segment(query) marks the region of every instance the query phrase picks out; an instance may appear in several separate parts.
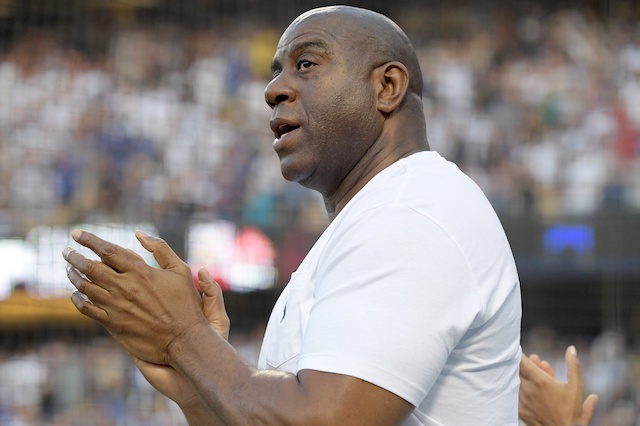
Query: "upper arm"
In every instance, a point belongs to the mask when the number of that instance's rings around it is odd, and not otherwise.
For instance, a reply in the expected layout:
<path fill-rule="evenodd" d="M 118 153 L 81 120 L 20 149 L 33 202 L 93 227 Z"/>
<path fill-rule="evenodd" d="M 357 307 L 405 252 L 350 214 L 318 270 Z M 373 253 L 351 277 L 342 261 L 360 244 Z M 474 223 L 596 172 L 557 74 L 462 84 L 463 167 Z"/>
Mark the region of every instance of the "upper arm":
<path fill-rule="evenodd" d="M 379 214 L 349 228 L 326 252 L 326 264 L 317 284 L 314 303 L 305 332 L 297 367 L 331 372 L 354 376 L 385 388 L 417 406 L 425 397 L 439 376 L 451 352 L 470 326 L 480 309 L 480 302 L 473 288 L 473 281 L 460 250 L 436 224 L 424 224 L 425 219 L 410 212 L 406 215 L 393 211 Z M 403 217 L 394 223 L 393 217 Z"/>
<path fill-rule="evenodd" d="M 328 373 L 312 370 L 301 370 L 298 375 L 302 395 L 308 400 L 309 405 L 314 408 L 306 413 L 312 417 L 311 424 L 369 425 L 397 425 L 412 412 L 413 407 L 410 403 L 389 391 L 363 380 L 347 375 Z"/>

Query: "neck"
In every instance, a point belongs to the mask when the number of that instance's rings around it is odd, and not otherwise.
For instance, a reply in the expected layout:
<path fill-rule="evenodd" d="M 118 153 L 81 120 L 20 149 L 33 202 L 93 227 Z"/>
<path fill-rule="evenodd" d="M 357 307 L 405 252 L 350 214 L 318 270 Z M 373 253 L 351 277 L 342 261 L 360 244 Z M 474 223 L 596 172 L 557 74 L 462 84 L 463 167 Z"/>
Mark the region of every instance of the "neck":
<path fill-rule="evenodd" d="M 409 122 L 414 125 L 403 123 L 408 120 L 397 120 L 399 125 L 391 126 L 386 126 L 381 134 L 364 156 L 348 174 L 332 194 L 323 194 L 325 205 L 330 221 L 334 219 L 353 197 L 377 174 L 399 160 L 417 152 L 429 150 L 423 116 L 415 117 Z"/>

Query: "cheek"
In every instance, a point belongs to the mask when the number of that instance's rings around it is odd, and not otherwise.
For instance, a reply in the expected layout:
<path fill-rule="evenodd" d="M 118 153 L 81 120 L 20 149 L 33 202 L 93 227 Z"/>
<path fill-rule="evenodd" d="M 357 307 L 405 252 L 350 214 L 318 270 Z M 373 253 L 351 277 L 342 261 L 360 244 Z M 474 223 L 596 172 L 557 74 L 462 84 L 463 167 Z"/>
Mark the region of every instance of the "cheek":
<path fill-rule="evenodd" d="M 337 109 L 338 113 L 336 119 L 343 123 L 344 128 L 341 130 L 344 136 L 355 143 L 357 141 L 371 143 L 378 136 L 376 123 L 377 112 L 375 106 L 375 100 L 371 92 L 363 90 L 351 90 L 345 92 L 339 101 L 341 107 Z"/>
<path fill-rule="evenodd" d="M 347 81 L 339 87 L 334 87 L 331 94 L 327 96 L 322 104 L 317 104 L 316 116 L 319 120 L 318 124 L 324 129 L 327 134 L 336 134 L 343 137 L 351 138 L 357 135 L 365 134 L 371 131 L 376 120 L 376 116 L 375 99 L 372 91 L 366 90 L 364 85 L 351 81 Z"/>
<path fill-rule="evenodd" d="M 321 118 L 318 122 L 317 133 L 319 144 L 313 150 L 335 168 L 350 170 L 365 154 L 379 135 L 380 131 L 373 98 L 365 93 L 352 90 L 346 91 L 330 99 L 318 113 Z"/>

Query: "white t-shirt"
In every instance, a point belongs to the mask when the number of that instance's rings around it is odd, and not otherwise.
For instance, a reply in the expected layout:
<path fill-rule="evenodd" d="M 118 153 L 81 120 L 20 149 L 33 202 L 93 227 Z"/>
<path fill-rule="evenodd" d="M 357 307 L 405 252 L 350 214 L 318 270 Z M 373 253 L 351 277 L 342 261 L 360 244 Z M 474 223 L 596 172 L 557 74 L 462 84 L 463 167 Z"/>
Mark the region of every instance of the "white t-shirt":
<path fill-rule="evenodd" d="M 454 165 L 435 152 L 421 152 L 396 162 L 373 178 L 345 207 L 331 223 L 308 254 L 277 301 L 268 324 L 258 364 L 259 368 L 292 372 L 308 369 L 354 376 L 384 388 L 410 402 L 416 408 L 404 425 L 517 425 L 520 348 L 521 301 L 518 274 L 508 242 L 496 214 L 479 188 Z"/>

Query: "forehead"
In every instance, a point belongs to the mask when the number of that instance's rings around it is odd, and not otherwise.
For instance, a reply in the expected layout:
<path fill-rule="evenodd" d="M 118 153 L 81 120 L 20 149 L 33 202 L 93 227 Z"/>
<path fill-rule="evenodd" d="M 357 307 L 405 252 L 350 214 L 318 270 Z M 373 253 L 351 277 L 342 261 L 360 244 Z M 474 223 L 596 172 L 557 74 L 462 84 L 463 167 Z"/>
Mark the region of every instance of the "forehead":
<path fill-rule="evenodd" d="M 285 56 L 291 51 L 298 50 L 302 47 L 314 47 L 322 50 L 327 54 L 332 53 L 337 50 L 346 43 L 346 39 L 339 30 L 339 22 L 343 20 L 338 17 L 320 14 L 307 16 L 301 19 L 299 18 L 292 23 L 284 32 L 279 41 L 276 51 L 276 57 Z"/>

